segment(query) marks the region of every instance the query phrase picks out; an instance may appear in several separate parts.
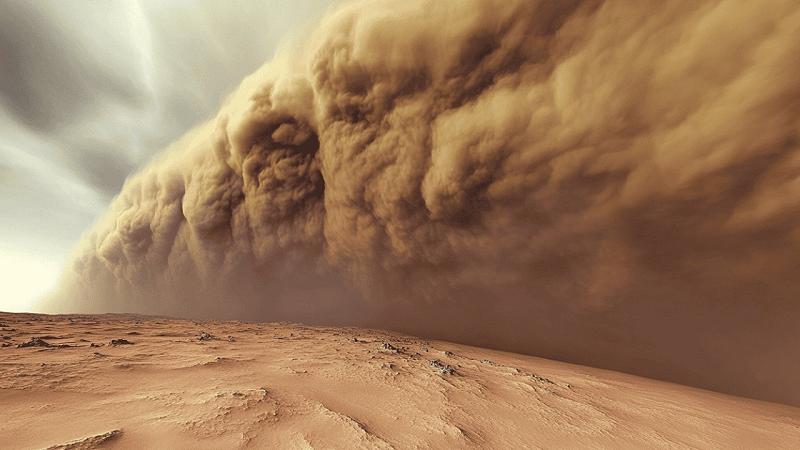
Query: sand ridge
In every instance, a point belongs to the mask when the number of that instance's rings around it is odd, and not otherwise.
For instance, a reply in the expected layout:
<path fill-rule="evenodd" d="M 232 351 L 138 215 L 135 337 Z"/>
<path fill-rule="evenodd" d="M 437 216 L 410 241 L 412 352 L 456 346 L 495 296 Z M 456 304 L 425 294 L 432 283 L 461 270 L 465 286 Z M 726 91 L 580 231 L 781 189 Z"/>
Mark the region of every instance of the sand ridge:
<path fill-rule="evenodd" d="M 562 447 L 687 448 L 800 448 L 800 409 L 730 396 L 642 378 L 526 356 L 418 338 L 390 332 L 352 328 L 316 327 L 285 323 L 203 322 L 131 315 L 45 315 L 0 313 L 0 448 L 46 448 L 543 448 Z"/>

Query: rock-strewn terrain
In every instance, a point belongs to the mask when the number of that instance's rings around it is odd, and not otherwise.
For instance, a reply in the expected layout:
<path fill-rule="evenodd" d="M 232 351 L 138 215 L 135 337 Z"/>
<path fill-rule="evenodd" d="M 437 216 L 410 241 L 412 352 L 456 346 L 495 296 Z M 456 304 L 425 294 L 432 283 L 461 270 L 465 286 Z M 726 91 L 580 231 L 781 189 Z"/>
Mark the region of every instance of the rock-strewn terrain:
<path fill-rule="evenodd" d="M 0 313 L 0 448 L 58 448 L 63 449 L 104 448 L 536 448 L 614 447 L 641 448 L 800 448 L 800 408 L 733 397 L 672 384 L 531 357 L 372 330 L 231 322 L 205 322 L 127 315 L 70 315 L 54 316 Z"/>

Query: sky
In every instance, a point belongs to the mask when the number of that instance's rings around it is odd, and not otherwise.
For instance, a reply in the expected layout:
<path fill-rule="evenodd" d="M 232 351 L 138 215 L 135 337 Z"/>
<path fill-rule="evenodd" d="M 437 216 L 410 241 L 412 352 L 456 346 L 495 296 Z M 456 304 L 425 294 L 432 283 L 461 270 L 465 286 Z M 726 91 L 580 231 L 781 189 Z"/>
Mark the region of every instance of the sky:
<path fill-rule="evenodd" d="M 120 189 L 125 179 L 158 151 L 197 124 L 213 116 L 222 101 L 242 79 L 271 58 L 282 41 L 301 37 L 329 7 L 330 0 L 210 1 L 117 0 L 100 2 L 48 0 L 29 1 L 0 0 L 0 311 L 26 311 L 56 283 L 71 250 Z"/>

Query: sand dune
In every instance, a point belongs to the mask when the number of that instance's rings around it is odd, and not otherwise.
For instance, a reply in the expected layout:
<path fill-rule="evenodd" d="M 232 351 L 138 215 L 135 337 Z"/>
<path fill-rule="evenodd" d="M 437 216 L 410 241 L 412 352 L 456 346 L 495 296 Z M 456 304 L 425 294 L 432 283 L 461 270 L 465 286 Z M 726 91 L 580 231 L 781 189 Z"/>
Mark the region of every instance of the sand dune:
<path fill-rule="evenodd" d="M 281 323 L 205 322 L 127 315 L 56 315 L 0 314 L 0 406 L 0 448 L 57 448 L 61 449 L 108 448 L 547 448 L 559 447 L 699 448 L 800 448 L 800 408 L 745 399 L 627 375 L 525 356 L 365 329 L 312 327 Z"/>

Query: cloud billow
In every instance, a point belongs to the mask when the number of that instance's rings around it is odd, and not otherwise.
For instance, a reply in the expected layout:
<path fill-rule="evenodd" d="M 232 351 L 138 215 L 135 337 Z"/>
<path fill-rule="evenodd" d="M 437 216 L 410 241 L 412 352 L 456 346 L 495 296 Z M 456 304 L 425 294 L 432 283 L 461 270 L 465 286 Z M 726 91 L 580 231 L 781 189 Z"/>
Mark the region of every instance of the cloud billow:
<path fill-rule="evenodd" d="M 188 133 L 127 182 L 104 218 L 90 231 L 77 253 L 52 308 L 64 310 L 115 310 L 272 320 L 283 319 L 379 326 L 620 369 L 741 394 L 800 403 L 800 391 L 791 384 L 800 370 L 794 348 L 800 283 L 794 273 L 800 265 L 800 158 L 798 153 L 800 10 L 796 2 L 773 1 L 770 7 L 736 2 L 403 1 L 354 1 L 329 14 L 302 45 L 290 47 L 241 83 L 214 119 Z"/>

